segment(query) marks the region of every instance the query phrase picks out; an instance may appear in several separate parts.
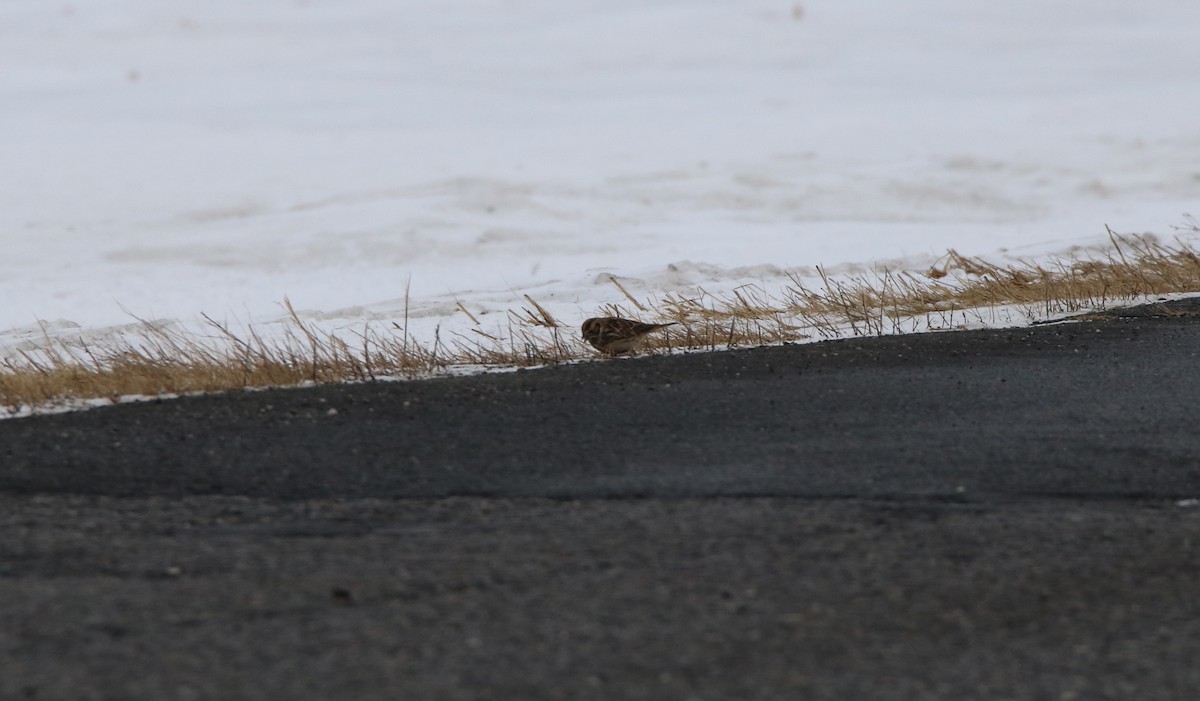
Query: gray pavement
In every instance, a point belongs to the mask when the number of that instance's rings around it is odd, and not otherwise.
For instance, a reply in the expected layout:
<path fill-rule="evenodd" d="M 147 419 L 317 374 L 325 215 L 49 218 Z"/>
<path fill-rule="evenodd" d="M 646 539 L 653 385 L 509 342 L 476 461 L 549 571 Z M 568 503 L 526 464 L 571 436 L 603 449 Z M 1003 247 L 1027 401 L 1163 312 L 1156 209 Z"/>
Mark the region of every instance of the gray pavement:
<path fill-rule="evenodd" d="M 667 358 L 651 357 L 477 377 L 219 395 L 0 422 L 0 698 L 65 699 L 444 699 L 1192 699 L 1200 679 L 1200 440 L 1195 433 L 1200 336 L 1195 303 L 1185 302 L 1086 321 L 1027 329 L 867 339 Z"/>

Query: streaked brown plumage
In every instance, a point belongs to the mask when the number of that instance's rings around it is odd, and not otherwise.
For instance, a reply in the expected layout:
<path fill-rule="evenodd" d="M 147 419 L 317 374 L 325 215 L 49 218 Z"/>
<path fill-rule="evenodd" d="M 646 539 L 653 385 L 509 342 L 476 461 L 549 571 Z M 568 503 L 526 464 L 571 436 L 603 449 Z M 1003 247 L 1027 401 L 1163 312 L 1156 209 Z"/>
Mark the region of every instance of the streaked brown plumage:
<path fill-rule="evenodd" d="M 601 318 L 590 318 L 583 322 L 581 329 L 583 339 L 599 350 L 609 355 L 616 355 L 630 352 L 636 349 L 650 332 L 675 324 L 676 322 L 661 324 L 644 323 L 632 320 L 615 317 L 603 317 Z"/>

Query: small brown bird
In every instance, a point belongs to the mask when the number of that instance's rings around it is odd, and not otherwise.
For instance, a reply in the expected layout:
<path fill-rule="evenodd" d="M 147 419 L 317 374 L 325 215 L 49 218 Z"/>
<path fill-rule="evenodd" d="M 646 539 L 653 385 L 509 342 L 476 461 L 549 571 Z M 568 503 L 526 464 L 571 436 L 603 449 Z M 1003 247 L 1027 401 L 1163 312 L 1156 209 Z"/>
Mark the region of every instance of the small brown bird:
<path fill-rule="evenodd" d="M 599 350 L 609 355 L 616 355 L 631 352 L 639 346 L 647 334 L 661 328 L 673 325 L 678 322 L 659 324 L 646 323 L 615 317 L 603 317 L 601 318 L 590 318 L 583 322 L 581 329 L 583 339 Z"/>

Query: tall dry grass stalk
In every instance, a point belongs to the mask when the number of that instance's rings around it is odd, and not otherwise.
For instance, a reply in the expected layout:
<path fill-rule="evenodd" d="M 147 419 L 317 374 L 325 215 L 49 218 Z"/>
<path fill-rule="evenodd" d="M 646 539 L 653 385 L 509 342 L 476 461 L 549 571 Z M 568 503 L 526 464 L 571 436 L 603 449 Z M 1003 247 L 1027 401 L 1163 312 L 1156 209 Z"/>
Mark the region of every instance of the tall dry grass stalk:
<path fill-rule="evenodd" d="M 818 268 L 819 285 L 812 286 L 796 275 L 776 290 L 749 284 L 720 295 L 698 289 L 692 294 L 669 293 L 640 302 L 618 280 L 611 280 L 631 306 L 607 305 L 596 314 L 671 320 L 680 324 L 650 340 L 649 350 L 709 350 L 792 341 L 956 328 L 1005 307 L 1031 319 L 1103 308 L 1152 295 L 1200 292 L 1200 256 L 1186 244 L 1163 245 L 1148 237 L 1121 237 L 1109 231 L 1112 245 L 1105 253 L 1063 258 L 1040 264 L 998 265 L 950 251 L 925 274 L 883 272 L 837 278 Z M 350 341 L 304 322 L 285 298 L 284 305 L 290 322 L 283 334 L 264 339 L 252 329 L 240 334 L 206 315 L 207 336 L 187 335 L 142 319 L 135 338 L 98 344 L 47 338 L 36 350 L 22 350 L 0 360 L 0 407 L 39 406 L 80 399 L 114 399 L 126 395 L 151 395 L 423 376 L 455 366 L 546 366 L 596 355 L 578 339 L 576 325 L 563 323 L 527 294 L 524 307 L 508 312 L 507 333 L 496 334 L 477 329 L 421 341 L 408 334 L 407 295 L 404 322 L 384 331 L 366 324 Z"/>

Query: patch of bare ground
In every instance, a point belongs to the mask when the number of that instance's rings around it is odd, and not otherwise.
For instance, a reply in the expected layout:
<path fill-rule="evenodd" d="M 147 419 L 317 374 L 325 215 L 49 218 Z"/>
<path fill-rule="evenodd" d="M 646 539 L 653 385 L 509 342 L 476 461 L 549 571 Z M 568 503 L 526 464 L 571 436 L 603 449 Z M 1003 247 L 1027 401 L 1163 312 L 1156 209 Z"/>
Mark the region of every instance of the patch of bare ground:
<path fill-rule="evenodd" d="M 1076 313 L 1094 312 L 1149 297 L 1200 292 L 1200 255 L 1186 243 L 1163 244 L 1151 237 L 1123 236 L 1110 232 L 1111 246 L 1101 253 L 1085 253 L 1034 263 L 999 265 L 951 251 L 924 274 L 883 271 L 851 277 L 835 277 L 818 268 L 819 286 L 795 276 L 777 290 L 749 284 L 724 294 L 711 294 L 699 288 L 691 294 L 667 293 L 640 301 L 614 278 L 613 283 L 625 301 L 597 309 L 597 315 L 673 321 L 679 324 L 648 339 L 646 352 L 713 350 L 807 340 L 951 329 L 995 318 L 995 310 L 1005 308 L 1012 319 L 1029 321 Z M 197 338 L 141 320 L 140 333 L 126 340 L 101 344 L 49 338 L 34 350 L 21 350 L 0 360 L 0 405 L 9 411 L 93 399 L 115 400 L 126 395 L 155 395 L 425 376 L 457 367 L 532 367 L 596 357 L 595 351 L 580 340 L 576 323 L 563 322 L 526 294 L 526 305 L 508 312 L 507 333 L 500 335 L 478 328 L 427 341 L 410 337 L 406 318 L 384 329 L 367 325 L 350 341 L 304 322 L 284 300 L 291 322 L 284 334 L 263 338 L 253 330 L 239 334 L 209 317 L 204 318 L 212 333 Z M 1189 219 L 1189 230 L 1200 231 L 1194 219 Z"/>

